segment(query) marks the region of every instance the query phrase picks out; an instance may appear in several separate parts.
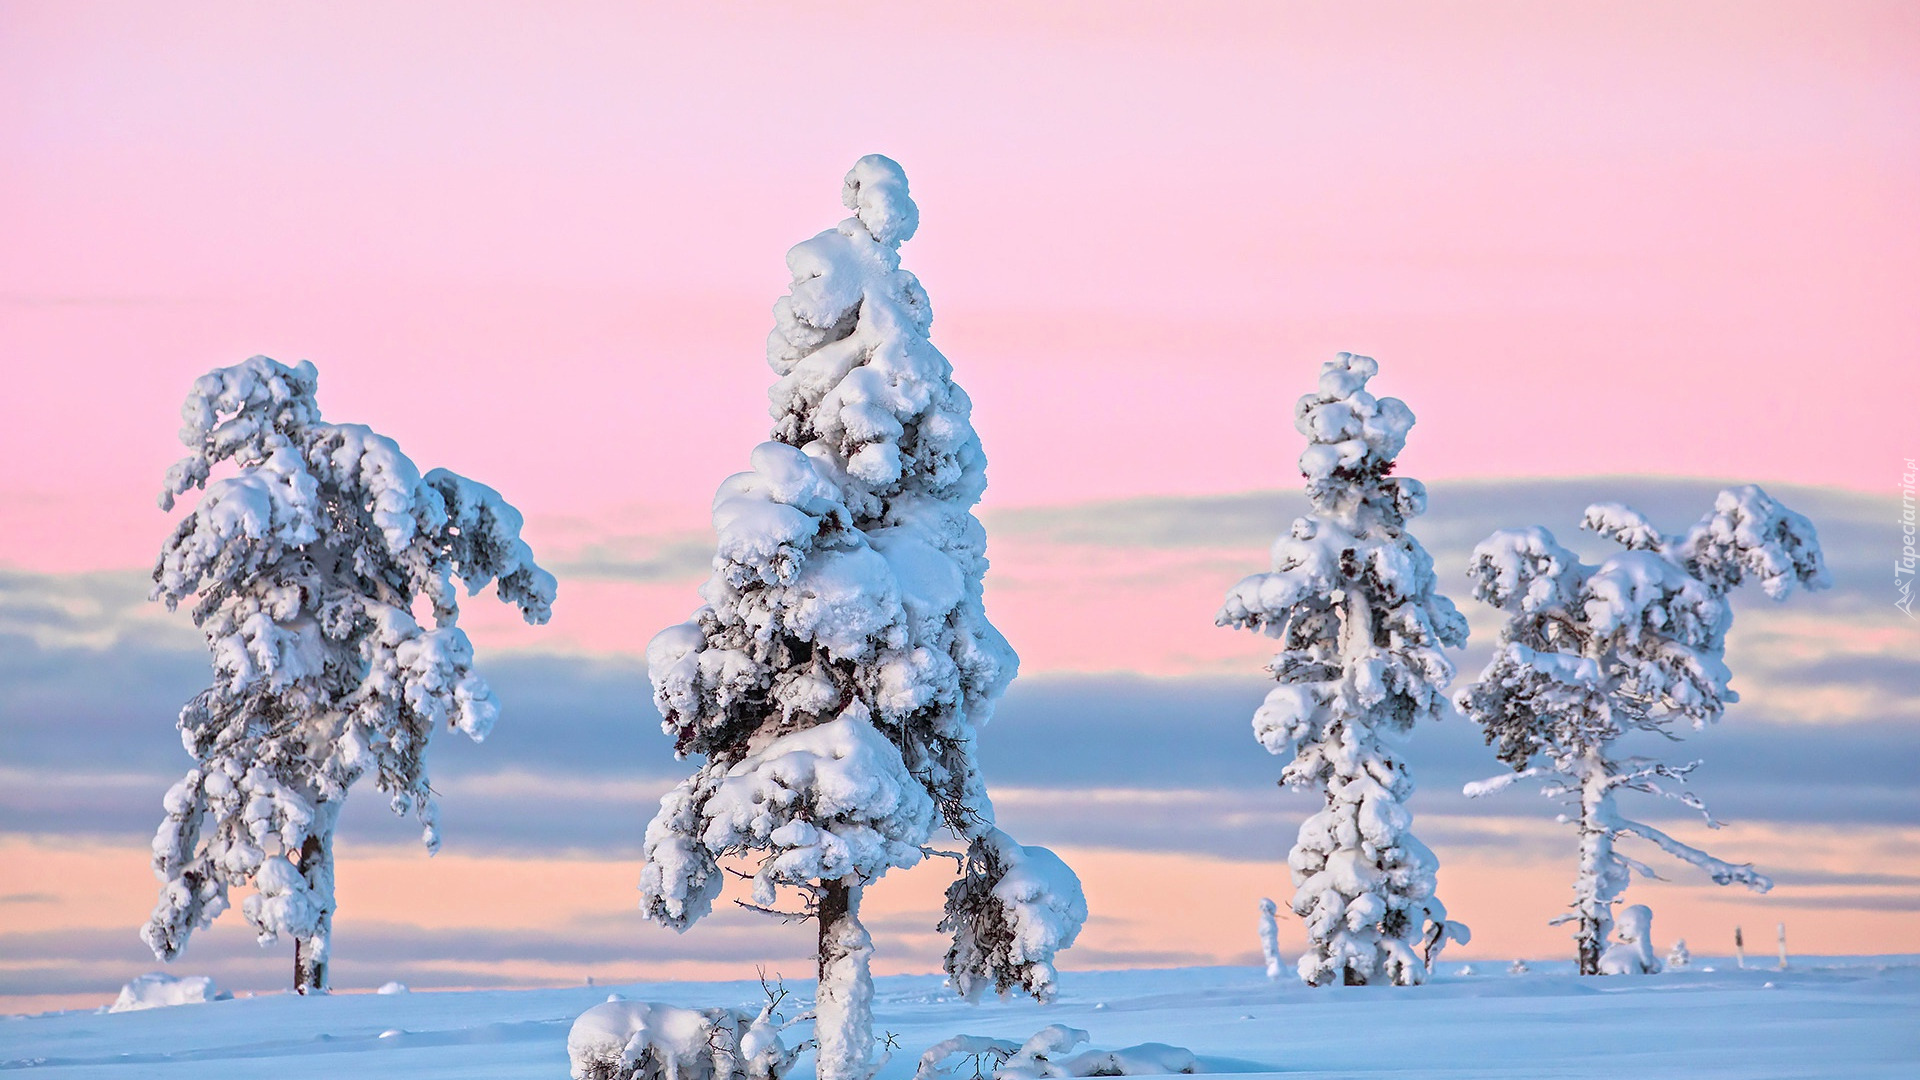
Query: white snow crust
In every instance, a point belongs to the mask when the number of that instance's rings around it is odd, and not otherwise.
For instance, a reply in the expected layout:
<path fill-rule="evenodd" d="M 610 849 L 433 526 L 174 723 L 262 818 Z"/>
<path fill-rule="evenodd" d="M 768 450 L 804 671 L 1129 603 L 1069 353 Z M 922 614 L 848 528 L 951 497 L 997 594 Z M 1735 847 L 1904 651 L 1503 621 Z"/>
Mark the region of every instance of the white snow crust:
<path fill-rule="evenodd" d="M 231 995 L 220 991 L 209 976 L 176 977 L 163 973 L 150 973 L 135 978 L 122 987 L 116 999 L 109 1008 L 109 1012 L 122 1012 L 200 1003 L 229 999 Z"/>
<path fill-rule="evenodd" d="M 1192 1048 L 1200 1071 L 1311 1080 L 1447 1075 L 1489 1080 L 1583 1080 L 1793 1077 L 1799 1080 L 1908 1080 L 1915 1062 L 1912 1018 L 1920 1012 L 1920 957 L 1796 957 L 1793 970 L 1738 970 L 1730 958 L 1699 956 L 1688 969 L 1602 982 L 1573 975 L 1568 961 L 1534 960 L 1525 974 L 1467 978 L 1439 971 L 1423 986 L 1316 990 L 1291 979 L 1272 984 L 1258 967 L 1072 972 L 1055 1003 L 1042 1007 L 1018 998 L 968 1006 L 945 990 L 941 975 L 881 977 L 875 980 L 875 1029 L 894 1032 L 902 1046 L 876 1080 L 910 1080 L 926 1050 L 962 1031 L 1015 1049 L 1039 1028 L 1054 1025 L 1085 1030 L 1096 1048 L 1156 1042 Z M 102 1015 L 89 1011 L 0 1020 L 0 1068 L 36 1063 L 20 1075 L 49 1078 L 191 1074 L 197 1080 L 337 1080 L 341 1077 L 405 1077 L 409 1080 L 517 1080 L 568 1075 L 568 1038 L 574 1019 L 606 999 L 606 988 L 336 995 L 318 998 L 266 995 L 187 1008 Z M 759 983 L 648 983 L 615 987 L 623 997 L 701 1011 L 720 1003 L 752 1015 L 765 999 Z M 963 1053 L 944 1063 L 954 1080 L 972 1080 L 973 1065 Z M 799 1080 L 812 1075 L 810 1055 L 802 1053 L 789 1075 Z M 804 999 L 811 986 L 790 983 Z"/>

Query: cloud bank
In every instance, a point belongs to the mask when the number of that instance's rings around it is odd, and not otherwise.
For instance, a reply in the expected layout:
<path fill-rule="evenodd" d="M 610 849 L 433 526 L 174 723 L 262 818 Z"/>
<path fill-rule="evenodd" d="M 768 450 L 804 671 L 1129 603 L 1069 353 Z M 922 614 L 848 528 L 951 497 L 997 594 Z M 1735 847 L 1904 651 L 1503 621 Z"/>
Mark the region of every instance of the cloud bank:
<path fill-rule="evenodd" d="M 1280 764 L 1253 741 L 1248 720 L 1269 686 L 1259 670 L 1266 643 L 1203 622 L 1227 584 L 1261 567 L 1271 537 L 1305 506 L 1296 495 L 1264 493 L 999 511 L 988 518 L 995 560 L 988 605 L 1029 659 L 983 737 L 981 755 L 1002 821 L 1024 839 L 1118 864 L 1204 865 L 1285 895 L 1283 857 L 1312 798 L 1275 787 Z M 660 795 L 685 772 L 659 728 L 635 638 L 618 649 L 536 653 L 480 628 L 481 666 L 504 704 L 502 720 L 484 746 L 441 732 L 428 759 L 442 802 L 448 857 L 496 860 L 510 878 L 539 883 L 566 867 L 597 866 L 598 885 L 525 886 L 571 914 L 468 928 L 437 926 L 426 903 L 361 918 L 343 908 L 342 955 L 366 954 L 426 985 L 501 985 L 661 964 L 696 973 L 768 958 L 802 971 L 805 944 L 780 927 L 740 916 L 680 939 L 641 926 L 630 906 L 642 831 Z M 1720 725 L 1657 752 L 1703 762 L 1691 785 L 1731 827 L 1716 838 L 1777 870 L 1772 906 L 1829 920 L 1920 910 L 1919 634 L 1882 594 L 1888 553 L 1884 501 L 1814 488 L 1774 492 L 1817 520 L 1837 588 L 1776 606 L 1756 597 L 1740 599 L 1730 658 L 1743 699 Z M 0 996 L 106 990 L 146 963 L 129 929 L 151 897 L 140 852 L 158 821 L 160 795 L 189 764 L 171 720 L 207 677 L 205 655 L 187 619 L 146 603 L 143 573 L 53 575 L 0 570 L 0 842 L 0 857 L 67 847 L 119 853 L 123 914 L 62 920 L 76 886 L 59 876 L 25 877 L 0 902 Z M 1415 732 L 1407 749 L 1417 785 L 1416 829 L 1451 867 L 1512 868 L 1551 902 L 1565 875 L 1566 847 L 1548 804 L 1522 785 L 1490 799 L 1466 800 L 1459 787 L 1502 770 L 1471 726 L 1455 718 Z M 1419 530 L 1447 583 L 1460 583 L 1470 546 L 1492 528 L 1540 521 L 1593 558 L 1605 551 L 1572 528 L 1588 501 L 1627 500 L 1673 530 L 1699 516 L 1718 484 L 1602 478 L 1561 482 L 1438 484 Z M 665 620 L 683 616 L 704 568 L 702 541 L 681 531 L 587 533 L 562 559 L 562 603 L 632 582 L 653 582 L 676 599 Z M 449 863 L 419 854 L 416 829 L 368 789 L 348 800 L 342 843 L 383 853 L 415 889 L 428 889 Z M 1109 941 L 1096 936 L 1080 964 L 1174 962 L 1152 928 L 1182 916 L 1120 895 Z M 904 887 L 891 954 L 930 968 L 939 954 L 929 926 L 939 883 Z M 278 975 L 242 933 L 224 925 L 195 945 L 194 963 L 272 982 Z M 1047 635 L 1115 634 L 1102 666 L 1054 662 Z M 1489 649 L 1493 626 L 1476 604 L 1456 594 L 1477 632 L 1459 667 L 1471 679 Z M 1701 905 L 1752 901 L 1685 877 L 1675 884 Z M 1833 834 L 1855 839 L 1844 861 L 1819 861 L 1815 849 Z M 1153 602 L 1175 593 L 1196 612 L 1184 627 Z M 1689 818 L 1655 803 L 1635 808 L 1685 829 Z"/>

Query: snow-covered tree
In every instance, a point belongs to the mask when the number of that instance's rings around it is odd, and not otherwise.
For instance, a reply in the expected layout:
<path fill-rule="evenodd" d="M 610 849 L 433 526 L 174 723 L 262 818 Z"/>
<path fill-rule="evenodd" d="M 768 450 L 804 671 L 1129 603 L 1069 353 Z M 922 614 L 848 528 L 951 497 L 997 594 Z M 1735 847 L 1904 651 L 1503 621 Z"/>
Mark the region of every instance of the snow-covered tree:
<path fill-rule="evenodd" d="M 323 423 L 316 400 L 317 372 L 309 361 L 290 368 L 260 355 L 198 378 L 183 407 L 181 439 L 192 451 L 168 472 L 161 508 L 194 487 L 205 492 L 162 547 L 151 596 L 173 608 L 188 598 L 211 653 L 214 682 L 182 709 L 177 723 L 195 766 L 165 795 L 166 816 L 153 842 L 153 866 L 164 887 L 142 937 L 160 958 L 169 960 L 227 907 L 230 887 L 253 885 L 241 909 L 265 945 L 284 932 L 295 940 L 295 989 L 324 992 L 334 897 L 331 834 L 352 783 L 370 773 L 397 814 L 416 814 L 431 852 L 439 843 L 424 755 L 432 730 L 442 723 L 482 740 L 495 721 L 497 701 L 473 667 L 472 645 L 460 627 L 456 578 L 472 595 L 489 582 L 533 624 L 547 621 L 556 586 L 519 536 L 523 519 L 495 491 L 442 469 L 422 475 L 394 441 L 360 425 Z M 431 628 L 415 617 L 422 603 L 431 611 Z M 223 461 L 235 474 L 209 482 Z"/>
<path fill-rule="evenodd" d="M 916 865 L 938 826 L 967 845 L 941 928 L 954 936 L 947 971 L 961 991 L 1018 988 L 1044 998 L 1054 989 L 1053 955 L 1071 943 L 1087 913 L 1077 879 L 1050 851 L 1019 845 L 996 827 L 974 755 L 976 736 L 1017 669 L 1017 656 L 983 614 L 984 533 L 972 510 L 985 488 L 984 455 L 970 421 L 971 404 L 929 336 L 931 306 L 917 279 L 900 267 L 898 248 L 917 228 L 918 214 L 897 164 L 869 155 L 847 173 L 842 199 L 855 215 L 788 252 L 792 289 L 777 303 L 768 356 L 778 380 L 770 392 L 774 439 L 753 449 L 750 470 L 725 480 L 714 498 L 715 566 L 692 620 L 659 633 L 647 647 L 655 701 L 679 754 L 705 758 L 698 771 L 666 796 L 646 835 L 641 904 L 650 917 L 681 930 L 705 915 L 722 887 L 722 859 L 751 866 L 753 906 L 771 908 L 781 886 L 799 889 L 819 929 L 818 1071 L 823 1080 L 866 1080 L 871 1054 L 870 937 L 858 919 L 862 889 L 892 868 Z"/>
<path fill-rule="evenodd" d="M 1689 967 L 1691 963 L 1691 955 L 1684 938 L 1676 940 L 1674 944 L 1665 957 L 1665 967 L 1670 970 L 1677 970 Z"/>
<path fill-rule="evenodd" d="M 1664 535 L 1637 512 L 1614 503 L 1588 507 L 1582 526 L 1625 547 L 1596 567 L 1585 564 L 1541 526 L 1497 532 L 1475 547 L 1470 571 L 1476 596 L 1506 613 L 1501 645 L 1477 683 L 1459 692 L 1458 706 L 1478 723 L 1512 773 L 1467 787 L 1468 795 L 1486 795 L 1527 777 L 1549 777 L 1542 793 L 1567 803 L 1579 836 L 1579 868 L 1571 910 L 1556 921 L 1575 922 L 1579 972 L 1596 974 L 1612 927 L 1612 908 L 1629 883 L 1630 870 L 1656 877 L 1650 868 L 1618 850 L 1616 841 L 1634 835 L 1707 872 L 1717 884 L 1738 883 L 1764 893 L 1772 883 L 1749 864 L 1729 864 L 1619 812 L 1615 795 L 1625 790 L 1668 797 L 1700 812 L 1711 827 L 1719 827 L 1701 802 L 1679 785 L 1699 763 L 1678 765 L 1620 752 L 1615 743 L 1634 732 L 1677 738 L 1672 729 L 1683 723 L 1697 729 L 1717 720 L 1735 695 L 1723 651 L 1732 616 L 1728 591 L 1752 579 L 1777 601 L 1799 586 L 1819 588 L 1829 583 L 1813 524 L 1752 485 L 1720 491 L 1712 510 L 1682 536 Z"/>
<path fill-rule="evenodd" d="M 1291 907 L 1304 921 L 1309 944 L 1298 963 L 1299 975 L 1310 984 L 1420 983 L 1446 940 L 1467 941 L 1466 927 L 1449 921 L 1435 894 L 1436 858 L 1413 834 L 1406 802 L 1413 789 L 1400 742 L 1419 720 L 1440 716 L 1454 668 L 1441 651 L 1465 643 L 1467 624 L 1448 599 L 1436 593 L 1431 558 L 1406 527 L 1426 506 L 1421 483 L 1389 475 L 1415 418 L 1398 398 L 1376 398 L 1364 388 L 1379 368 L 1372 358 L 1343 353 L 1323 366 L 1317 391 L 1298 399 L 1294 425 L 1310 442 L 1299 460 L 1312 510 L 1273 544 L 1271 572 L 1249 576 L 1229 591 L 1218 624 L 1260 630 L 1282 642 L 1269 668 L 1278 683 L 1253 718 L 1254 734 L 1269 752 L 1289 759 L 1282 782 L 1323 792 L 1326 806 L 1303 823 L 1289 861 L 1296 890 Z"/>

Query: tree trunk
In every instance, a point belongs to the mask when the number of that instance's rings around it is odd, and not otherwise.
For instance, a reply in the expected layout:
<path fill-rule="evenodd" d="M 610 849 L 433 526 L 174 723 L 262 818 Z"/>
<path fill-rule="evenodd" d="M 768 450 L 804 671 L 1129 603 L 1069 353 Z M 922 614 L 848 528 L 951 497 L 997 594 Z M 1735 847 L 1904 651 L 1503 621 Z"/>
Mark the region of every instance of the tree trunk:
<path fill-rule="evenodd" d="M 1600 973 L 1599 963 L 1605 932 L 1600 921 L 1583 911 L 1579 920 L 1577 935 L 1577 957 L 1578 975 L 1596 975 Z"/>
<path fill-rule="evenodd" d="M 1613 872 L 1612 836 L 1603 819 L 1610 816 L 1611 795 L 1607 770 L 1599 762 L 1589 762 L 1583 779 L 1580 822 L 1580 875 L 1576 890 L 1577 931 L 1576 936 L 1578 974 L 1600 975 L 1600 958 L 1612 929 L 1611 908 L 1613 899 L 1609 882 Z"/>
<path fill-rule="evenodd" d="M 308 888 L 326 899 L 315 933 L 309 938 L 296 938 L 294 952 L 294 989 L 298 995 L 323 994 L 328 992 L 327 971 L 331 920 L 332 876 L 330 836 L 308 835 L 301 849 L 298 868 Z"/>
<path fill-rule="evenodd" d="M 815 1006 L 818 1080 L 869 1080 L 872 1037 L 870 960 L 872 953 L 871 937 L 858 920 L 862 888 L 851 877 L 823 882 L 817 906 L 819 926 L 818 983 Z"/>
<path fill-rule="evenodd" d="M 1344 679 L 1351 680 L 1359 663 L 1373 652 L 1373 614 L 1369 599 L 1357 582 L 1349 581 L 1345 585 L 1345 617 L 1342 624 L 1341 662 Z M 1328 805 L 1350 821 L 1355 807 L 1344 803 L 1335 797 L 1334 788 L 1352 780 L 1343 775 L 1328 787 Z M 1342 967 L 1341 982 L 1347 986 L 1363 986 L 1368 984 L 1368 975 L 1348 964 Z M 1384 969 L 1385 951 L 1376 941 L 1376 970 Z M 1315 942 L 1315 946 L 1326 952 L 1326 942 Z M 1350 903 L 1355 898 L 1348 895 L 1347 899 Z M 1364 732 L 1356 738 L 1364 739 Z"/>

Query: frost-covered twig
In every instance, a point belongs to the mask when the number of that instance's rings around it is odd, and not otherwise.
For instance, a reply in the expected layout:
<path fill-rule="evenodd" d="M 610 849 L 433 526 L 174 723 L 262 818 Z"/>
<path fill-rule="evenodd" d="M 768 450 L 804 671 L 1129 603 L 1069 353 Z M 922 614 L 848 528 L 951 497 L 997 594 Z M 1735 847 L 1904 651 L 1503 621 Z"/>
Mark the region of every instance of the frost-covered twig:
<path fill-rule="evenodd" d="M 771 916 L 788 923 L 808 921 L 816 917 L 817 912 L 811 909 L 794 912 L 780 910 L 772 907 L 755 904 L 737 898 L 732 902 L 740 908 Z"/>

